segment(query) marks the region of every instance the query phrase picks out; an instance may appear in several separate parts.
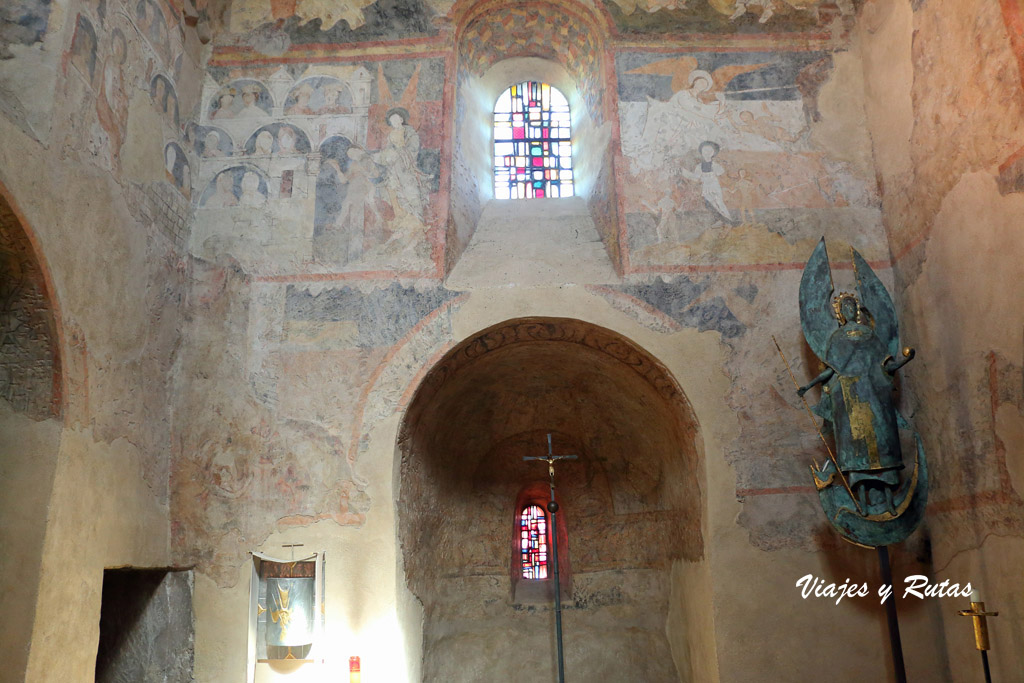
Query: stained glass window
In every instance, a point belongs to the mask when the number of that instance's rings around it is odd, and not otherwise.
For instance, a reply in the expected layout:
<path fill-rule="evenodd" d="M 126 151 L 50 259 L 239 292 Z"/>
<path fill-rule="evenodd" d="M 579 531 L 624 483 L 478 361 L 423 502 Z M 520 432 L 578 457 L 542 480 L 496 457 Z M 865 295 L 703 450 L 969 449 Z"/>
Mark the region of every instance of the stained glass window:
<path fill-rule="evenodd" d="M 520 544 L 522 576 L 527 579 L 546 579 L 548 575 L 548 544 L 547 517 L 545 511 L 537 505 L 529 505 L 523 509 L 520 515 Z"/>
<path fill-rule="evenodd" d="M 499 199 L 513 199 L 573 196 L 572 150 L 569 105 L 562 93 L 545 83 L 527 81 L 512 86 L 498 98 L 494 112 L 494 168 L 495 196 Z"/>

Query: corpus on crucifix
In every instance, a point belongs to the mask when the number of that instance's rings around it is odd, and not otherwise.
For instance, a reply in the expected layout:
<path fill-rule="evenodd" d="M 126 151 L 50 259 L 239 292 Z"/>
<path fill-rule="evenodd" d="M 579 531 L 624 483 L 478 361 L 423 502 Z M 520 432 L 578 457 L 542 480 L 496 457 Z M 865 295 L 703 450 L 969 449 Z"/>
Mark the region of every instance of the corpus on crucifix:
<path fill-rule="evenodd" d="M 561 608 L 559 566 L 557 543 L 557 531 L 556 514 L 559 508 L 555 500 L 554 467 L 556 460 L 577 460 L 577 455 L 553 455 L 551 433 L 547 435 L 548 452 L 547 456 L 523 456 L 524 461 L 542 460 L 548 463 L 550 498 L 547 508 L 551 516 L 550 521 L 551 546 L 554 586 L 556 626 L 556 637 L 558 668 L 558 683 L 564 683 L 564 663 L 562 643 Z"/>

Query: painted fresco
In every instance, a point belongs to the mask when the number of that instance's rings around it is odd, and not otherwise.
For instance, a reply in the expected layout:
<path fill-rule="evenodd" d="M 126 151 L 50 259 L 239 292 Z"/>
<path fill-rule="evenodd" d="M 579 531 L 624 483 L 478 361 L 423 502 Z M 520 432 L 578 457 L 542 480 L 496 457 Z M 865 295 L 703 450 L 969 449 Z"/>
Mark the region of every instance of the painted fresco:
<path fill-rule="evenodd" d="M 246 558 L 253 539 L 263 539 L 274 530 L 329 519 L 340 525 L 360 526 L 371 501 L 358 473 L 360 448 L 367 430 L 392 413 L 408 385 L 408 369 L 421 367 L 451 333 L 440 314 L 456 300 L 456 295 L 437 285 L 403 286 L 396 282 L 336 286 L 263 283 L 254 285 L 238 268 L 196 261 L 192 294 L 195 313 L 211 333 L 193 350 L 196 399 L 182 404 L 192 428 L 182 435 L 181 450 L 174 464 L 175 546 L 223 586 L 236 581 L 238 565 Z M 244 361 L 229 351 L 228 340 L 252 345 L 253 355 Z M 410 335 L 426 326 L 430 344 L 409 344 Z M 381 371 L 385 357 L 392 357 L 397 367 Z"/>
<path fill-rule="evenodd" d="M 171 41 L 166 19 L 159 5 L 153 0 L 139 0 L 135 7 L 135 24 L 140 33 L 145 36 L 160 57 L 168 64 L 172 62 L 171 51 Z"/>
<path fill-rule="evenodd" d="M 257 120 L 270 117 L 273 104 L 273 100 L 265 85 L 257 81 L 246 79 L 242 79 L 228 84 L 219 90 L 209 104 L 208 118 L 212 121 L 221 122 L 230 119 L 253 119 Z"/>
<path fill-rule="evenodd" d="M 191 169 L 187 158 L 181 146 L 174 142 L 165 145 L 165 175 L 167 180 L 187 198 L 191 197 Z"/>
<path fill-rule="evenodd" d="M 529 55 L 551 60 L 563 65 L 573 78 L 590 115 L 598 123 L 602 123 L 604 83 L 602 79 L 602 61 L 603 57 L 602 32 L 595 26 L 553 5 L 541 4 L 502 8 L 500 12 L 490 12 L 471 21 L 459 38 L 460 72 L 459 76 L 460 86 L 465 76 L 463 69 L 476 76 L 481 76 L 494 64 L 511 56 Z"/>
<path fill-rule="evenodd" d="M 299 0 L 289 3 L 282 3 L 271 0 L 236 0 L 232 5 L 230 28 L 232 32 L 245 33 L 273 23 L 275 36 L 289 44 L 333 44 L 391 40 L 435 35 L 437 31 L 433 20 L 439 15 L 427 0 Z"/>
<path fill-rule="evenodd" d="M 167 121 L 177 127 L 180 122 L 178 99 L 173 85 L 167 77 L 161 74 L 154 76 L 150 84 L 150 95 L 154 104 Z"/>
<path fill-rule="evenodd" d="M 439 239 L 439 189 L 443 63 L 441 59 L 391 61 L 326 68 L 323 73 L 303 73 L 297 78 L 283 68 L 264 79 L 237 78 L 206 90 L 203 106 L 207 121 L 190 129 L 191 144 L 201 163 L 200 175 L 205 189 L 199 205 L 202 209 L 231 209 L 241 205 L 239 165 L 259 171 L 266 189 L 261 221 L 251 214 L 221 216 L 217 213 L 200 212 L 193 235 L 194 248 L 202 254 L 226 247 L 241 263 L 258 274 L 323 273 L 370 271 L 429 273 L 435 270 L 435 246 Z M 237 92 L 249 92 L 248 103 L 238 104 Z M 239 232 L 235 226 L 239 221 L 248 221 L 250 229 Z M 231 168 L 232 180 L 216 177 Z"/>
<path fill-rule="evenodd" d="M 267 180 L 259 170 L 249 166 L 235 166 L 219 172 L 205 190 L 200 200 L 200 206 L 212 209 L 258 207 L 266 203 L 268 196 L 268 187 Z"/>
<path fill-rule="evenodd" d="M 136 91 L 148 93 L 151 105 L 162 121 L 162 131 L 155 131 L 157 140 L 163 139 L 165 143 L 147 147 L 147 153 L 155 157 L 166 151 L 167 143 L 180 141 L 183 112 L 175 84 L 185 62 L 183 32 L 168 21 L 174 20 L 170 9 L 156 0 L 90 0 L 81 4 L 82 12 L 74 17 L 74 29 L 61 57 L 63 82 L 59 84 L 62 113 L 68 119 L 62 126 L 52 126 L 52 130 L 60 130 L 66 154 L 80 154 L 83 161 L 112 172 L 118 179 L 122 171 L 123 148 L 129 141 L 129 102 Z M 189 194 L 188 183 L 179 175 L 195 168 L 189 158 L 193 151 L 179 146 L 181 153 L 177 160 L 179 179 L 175 186 L 185 195 Z M 154 164 L 168 162 L 153 159 Z"/>
<path fill-rule="evenodd" d="M 244 153 L 249 156 L 260 155 L 309 153 L 311 150 L 309 141 L 305 133 L 294 125 L 279 123 L 274 123 L 263 126 L 253 133 L 245 144 Z"/>
<path fill-rule="evenodd" d="M 97 57 L 97 42 L 96 31 L 88 18 L 78 15 L 70 50 L 70 63 L 82 76 L 88 83 L 92 84 L 95 76 Z"/>
<path fill-rule="evenodd" d="M 98 86 L 96 105 L 97 120 L 107 136 L 109 153 L 112 168 L 116 171 L 120 171 L 120 152 L 127 124 L 129 103 L 125 80 L 125 67 L 128 51 L 127 39 L 121 28 L 115 28 L 112 33 L 103 60 Z"/>
<path fill-rule="evenodd" d="M 816 101 L 830 57 L 821 53 L 711 53 L 670 55 L 645 53 L 618 54 L 621 144 L 628 165 L 623 185 L 627 242 L 632 267 L 642 270 L 728 263 L 799 262 L 822 234 L 861 235 L 863 243 L 853 242 L 876 258 L 885 256 L 871 246 L 881 224 L 873 178 L 861 176 L 846 162 L 831 158 L 813 142 L 814 125 L 821 118 Z"/>
<path fill-rule="evenodd" d="M 751 33 L 760 31 L 785 32 L 819 31 L 828 28 L 837 18 L 852 17 L 856 14 L 856 0 L 709 0 L 705 3 L 682 0 L 602 0 L 619 32 L 625 34 L 730 33 Z"/>
<path fill-rule="evenodd" d="M 186 140 L 191 146 L 197 157 L 216 158 L 229 157 L 234 154 L 234 147 L 232 139 L 229 133 L 221 128 L 214 126 L 200 126 L 193 123 L 188 126 L 186 132 Z"/>
<path fill-rule="evenodd" d="M 42 41 L 46 31 L 50 10 L 51 0 L 6 0 L 0 6 L 0 59 L 7 59 L 13 57 L 15 53 L 11 48 L 16 45 L 25 46 L 31 45 Z"/>

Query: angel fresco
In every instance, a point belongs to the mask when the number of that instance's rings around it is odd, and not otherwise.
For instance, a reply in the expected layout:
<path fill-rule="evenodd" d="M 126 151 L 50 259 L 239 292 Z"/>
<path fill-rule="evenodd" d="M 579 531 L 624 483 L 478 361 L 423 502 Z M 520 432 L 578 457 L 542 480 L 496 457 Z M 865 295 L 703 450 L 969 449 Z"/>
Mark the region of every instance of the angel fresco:
<path fill-rule="evenodd" d="M 382 150 L 378 153 L 376 161 L 386 169 L 385 185 L 393 208 L 397 216 L 404 214 L 414 217 L 421 224 L 424 220 L 426 194 L 425 184 L 427 175 L 418 168 L 418 156 L 420 148 L 420 140 L 416 129 L 408 123 L 409 115 L 405 108 L 397 107 L 387 111 L 386 118 L 390 127 Z"/>
<path fill-rule="evenodd" d="M 823 385 L 821 399 L 814 409 L 834 436 L 835 449 L 823 467 L 811 469 L 822 506 L 831 524 L 847 539 L 864 546 L 887 545 L 901 541 L 917 526 L 923 514 L 927 495 L 927 470 L 920 436 L 914 433 L 918 453 L 913 469 L 908 472 L 903 459 L 899 430 L 911 428 L 896 408 L 894 375 L 916 355 L 909 347 L 900 350 L 896 316 L 892 302 L 883 285 L 858 252 L 851 249 L 857 281 L 857 295 L 844 292 L 832 299 L 834 291 L 824 237 L 815 249 L 803 273 L 800 288 L 801 325 L 809 347 L 825 365 L 824 371 L 797 391 L 801 398 L 813 385 Z"/>
<path fill-rule="evenodd" d="M 626 72 L 630 74 L 671 76 L 670 87 L 674 94 L 666 101 L 648 98 L 647 116 L 639 144 L 642 167 L 655 168 L 662 166 L 668 157 L 679 154 L 682 150 L 696 147 L 707 138 L 709 132 L 728 122 L 724 97 L 725 89 L 736 76 L 770 66 L 768 62 L 751 64 L 726 64 L 710 72 L 699 68 L 697 58 L 689 55 L 658 60 Z"/>

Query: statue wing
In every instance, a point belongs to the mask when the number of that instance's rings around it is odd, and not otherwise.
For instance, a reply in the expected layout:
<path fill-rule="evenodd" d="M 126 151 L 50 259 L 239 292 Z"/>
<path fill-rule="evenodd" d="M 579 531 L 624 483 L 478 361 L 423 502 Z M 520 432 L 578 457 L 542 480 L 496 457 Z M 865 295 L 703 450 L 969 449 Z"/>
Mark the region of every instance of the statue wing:
<path fill-rule="evenodd" d="M 819 358 L 824 360 L 827 344 L 831 335 L 837 328 L 837 322 L 832 312 L 831 295 L 834 290 L 825 242 L 823 237 L 812 254 L 803 272 L 800 285 L 799 298 L 801 323 L 805 338 L 811 349 Z"/>
<path fill-rule="evenodd" d="M 874 320 L 875 334 L 885 345 L 889 354 L 895 358 L 899 357 L 898 323 L 893 303 L 887 290 L 864 259 L 855 249 L 851 249 L 856 276 L 858 293 L 862 305 L 867 308 Z"/>

